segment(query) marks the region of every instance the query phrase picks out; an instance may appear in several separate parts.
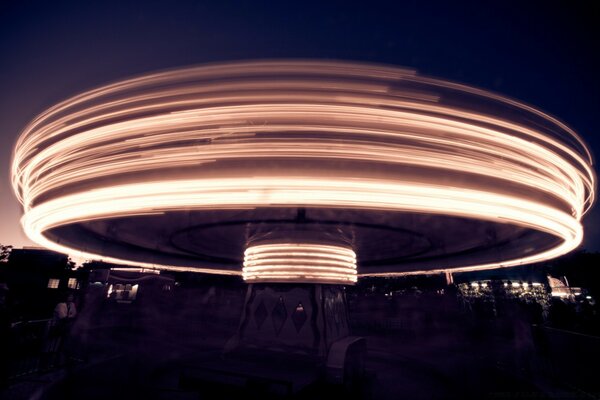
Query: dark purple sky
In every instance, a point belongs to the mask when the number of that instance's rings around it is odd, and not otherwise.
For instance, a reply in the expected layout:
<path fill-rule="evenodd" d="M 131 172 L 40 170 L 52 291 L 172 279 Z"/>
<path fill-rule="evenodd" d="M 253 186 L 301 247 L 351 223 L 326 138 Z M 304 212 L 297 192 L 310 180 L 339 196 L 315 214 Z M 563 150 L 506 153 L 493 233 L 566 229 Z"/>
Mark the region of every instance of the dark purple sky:
<path fill-rule="evenodd" d="M 480 1 L 427 3 L 423 1 L 359 2 L 253 1 L 242 2 L 192 1 L 3 1 L 0 9 L 0 244 L 29 245 L 19 226 L 20 208 L 13 195 L 9 180 L 9 167 L 12 149 L 19 132 L 30 119 L 54 103 L 84 90 L 130 76 L 158 69 L 225 60 L 292 57 L 358 60 L 385 63 L 415 68 L 421 73 L 493 90 L 534 105 L 562 119 L 587 140 L 596 156 L 600 153 L 600 43 L 600 10 L 597 2 L 587 1 L 559 3 L 527 1 L 501 1 L 485 6 Z M 600 210 L 598 206 L 584 221 L 587 233 L 584 248 L 600 251 Z"/>

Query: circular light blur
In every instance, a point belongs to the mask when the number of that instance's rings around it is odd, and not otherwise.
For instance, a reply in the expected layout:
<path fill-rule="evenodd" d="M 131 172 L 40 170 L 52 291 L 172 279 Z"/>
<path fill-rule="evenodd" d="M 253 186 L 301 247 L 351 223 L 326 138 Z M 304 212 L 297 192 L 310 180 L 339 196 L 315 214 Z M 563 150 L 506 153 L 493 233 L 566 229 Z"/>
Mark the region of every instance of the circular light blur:
<path fill-rule="evenodd" d="M 353 284 L 357 281 L 356 262 L 356 256 L 353 250 L 345 247 L 310 243 L 275 243 L 251 246 L 245 251 L 244 258 L 243 277 L 245 281 L 250 283 L 259 282 L 291 282 L 314 283 L 347 284 Z"/>
<path fill-rule="evenodd" d="M 201 262 L 184 266 L 148 264 L 85 250 L 85 243 L 67 246 L 47 232 L 58 227 L 100 219 L 123 218 L 185 210 L 242 210 L 263 207 L 347 208 L 367 213 L 373 211 L 421 213 L 469 218 L 529 228 L 561 239 L 553 248 L 533 249 L 528 255 L 477 265 L 453 265 L 449 270 L 476 270 L 541 261 L 567 253 L 581 243 L 583 237 L 582 218 L 594 201 L 595 184 L 591 156 L 582 140 L 567 126 L 543 112 L 498 95 L 454 83 L 418 76 L 413 71 L 385 66 L 338 62 L 302 61 L 263 61 L 197 67 L 156 73 L 102 87 L 64 101 L 41 114 L 25 128 L 16 145 L 12 165 L 12 183 L 23 208 L 22 226 L 28 237 L 42 246 L 81 257 L 171 269 L 187 269 L 219 273 L 240 273 L 204 267 Z M 260 267 L 246 260 L 245 279 L 260 279 L 253 271 Z"/>

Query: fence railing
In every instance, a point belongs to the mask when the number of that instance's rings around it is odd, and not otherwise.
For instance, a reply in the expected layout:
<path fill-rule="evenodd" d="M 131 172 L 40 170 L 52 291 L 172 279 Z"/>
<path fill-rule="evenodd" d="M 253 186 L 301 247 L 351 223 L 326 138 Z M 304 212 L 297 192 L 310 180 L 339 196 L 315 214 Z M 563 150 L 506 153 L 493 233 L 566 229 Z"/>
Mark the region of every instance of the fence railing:
<path fill-rule="evenodd" d="M 17 322 L 12 325 L 9 339 L 9 354 L 6 355 L 8 359 L 8 377 L 11 379 L 45 370 L 51 369 L 60 366 L 63 361 L 61 355 L 63 343 L 68 333 L 68 329 L 63 329 L 51 319 L 40 319 Z"/>

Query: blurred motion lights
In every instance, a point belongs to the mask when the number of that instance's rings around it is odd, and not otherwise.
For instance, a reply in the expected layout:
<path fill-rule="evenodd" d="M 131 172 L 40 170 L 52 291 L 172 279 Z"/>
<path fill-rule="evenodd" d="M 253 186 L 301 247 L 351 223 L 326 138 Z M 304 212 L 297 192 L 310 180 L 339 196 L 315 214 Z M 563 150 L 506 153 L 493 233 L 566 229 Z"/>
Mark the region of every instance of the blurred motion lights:
<path fill-rule="evenodd" d="M 337 210 L 352 210 L 362 215 L 377 213 L 445 216 L 512 226 L 541 234 L 532 245 L 517 252 L 504 251 L 489 257 L 443 266 L 439 270 L 474 270 L 536 262 L 561 255 L 577 247 L 583 238 L 582 217 L 594 201 L 595 180 L 590 153 L 580 138 L 561 122 L 533 108 L 495 94 L 449 82 L 418 76 L 413 71 L 369 64 L 317 61 L 261 61 L 196 67 L 151 74 L 98 88 L 64 101 L 41 114 L 25 128 L 16 145 L 12 165 L 12 183 L 23 208 L 22 226 L 30 239 L 51 249 L 84 257 L 151 267 L 239 274 L 251 282 L 268 276 L 287 281 L 352 281 L 357 278 L 355 250 L 358 258 L 358 275 L 394 275 L 432 271 L 435 267 L 361 270 L 361 254 L 350 238 L 348 248 L 310 245 L 280 237 L 277 245 L 247 247 L 243 269 L 220 268 L 192 255 L 162 257 L 176 252 L 159 244 L 146 251 L 151 255 L 131 256 L 111 251 L 111 229 L 86 237 L 87 228 L 97 221 L 134 219 L 183 212 L 239 211 L 298 208 L 331 210 L 329 224 Z M 66 229 L 76 226 L 80 233 L 65 236 Z M 345 222 L 339 231 L 353 231 L 352 223 Z"/>
<path fill-rule="evenodd" d="M 306 243 L 280 243 L 251 246 L 245 251 L 243 274 L 244 280 L 248 282 L 274 281 L 283 282 L 304 282 L 350 284 L 355 283 L 357 279 L 356 268 L 356 257 L 354 251 L 345 247 L 337 246 Z"/>

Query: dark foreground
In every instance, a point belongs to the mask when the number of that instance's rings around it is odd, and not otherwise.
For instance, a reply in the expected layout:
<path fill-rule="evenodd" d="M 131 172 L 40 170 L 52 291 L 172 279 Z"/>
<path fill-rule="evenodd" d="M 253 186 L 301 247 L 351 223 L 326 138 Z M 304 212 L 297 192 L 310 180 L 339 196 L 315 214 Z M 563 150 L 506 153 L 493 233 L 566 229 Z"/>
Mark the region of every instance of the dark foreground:
<path fill-rule="evenodd" d="M 354 333 L 366 337 L 368 346 L 365 376 L 351 386 L 335 385 L 318 380 L 293 397 L 301 399 L 324 399 L 332 396 L 359 399 L 590 399 L 600 397 L 600 385 L 595 379 L 600 342 L 598 338 L 543 326 L 533 326 L 527 321 L 508 317 L 494 319 L 476 318 L 466 314 L 449 298 L 412 297 L 398 300 L 407 307 L 402 308 L 380 299 L 362 299 L 360 306 L 350 306 Z M 127 304 L 104 301 L 104 292 L 91 290 L 86 295 L 86 301 L 61 354 L 44 368 L 12 378 L 9 387 L 0 393 L 4 399 L 195 399 L 277 397 L 258 384 L 239 387 L 218 384 L 182 385 L 182 372 L 202 363 L 218 360 L 227 341 L 236 331 L 244 295 L 243 290 L 190 292 L 188 296 Z M 271 367 L 277 371 L 289 367 L 281 360 Z M 415 308 L 437 310 L 432 314 L 415 312 Z"/>

